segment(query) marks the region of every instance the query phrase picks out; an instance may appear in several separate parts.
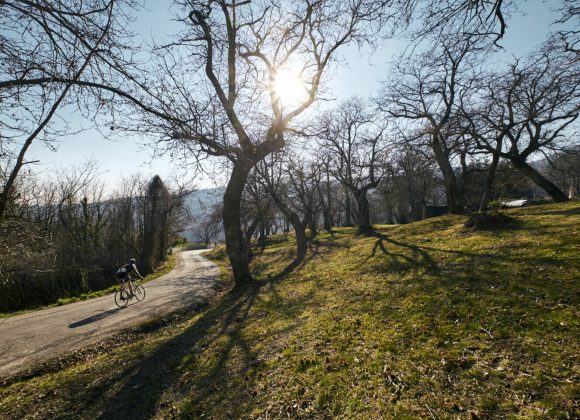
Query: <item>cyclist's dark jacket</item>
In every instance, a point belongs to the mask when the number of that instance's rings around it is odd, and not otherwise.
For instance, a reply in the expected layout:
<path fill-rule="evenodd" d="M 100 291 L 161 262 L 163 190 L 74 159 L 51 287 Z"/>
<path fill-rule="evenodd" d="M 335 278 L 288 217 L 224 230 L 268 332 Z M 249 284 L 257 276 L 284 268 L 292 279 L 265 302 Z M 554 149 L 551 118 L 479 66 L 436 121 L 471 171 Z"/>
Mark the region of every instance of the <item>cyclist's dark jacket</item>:
<path fill-rule="evenodd" d="M 137 272 L 136 266 L 131 263 L 130 263 L 123 265 L 117 272 L 117 276 L 119 280 L 126 280 L 131 272 Z"/>

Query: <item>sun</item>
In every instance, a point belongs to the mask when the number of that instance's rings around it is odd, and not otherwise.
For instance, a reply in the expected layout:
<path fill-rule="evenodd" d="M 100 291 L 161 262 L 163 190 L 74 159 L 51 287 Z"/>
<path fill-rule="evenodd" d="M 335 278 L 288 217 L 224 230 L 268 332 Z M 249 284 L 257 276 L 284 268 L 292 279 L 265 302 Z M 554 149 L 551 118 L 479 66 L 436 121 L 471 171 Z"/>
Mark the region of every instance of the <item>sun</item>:
<path fill-rule="evenodd" d="M 305 100 L 307 90 L 303 80 L 302 80 L 298 74 L 288 69 L 279 69 L 276 73 L 273 84 L 274 93 L 276 98 L 279 99 L 283 107 L 298 105 Z"/>

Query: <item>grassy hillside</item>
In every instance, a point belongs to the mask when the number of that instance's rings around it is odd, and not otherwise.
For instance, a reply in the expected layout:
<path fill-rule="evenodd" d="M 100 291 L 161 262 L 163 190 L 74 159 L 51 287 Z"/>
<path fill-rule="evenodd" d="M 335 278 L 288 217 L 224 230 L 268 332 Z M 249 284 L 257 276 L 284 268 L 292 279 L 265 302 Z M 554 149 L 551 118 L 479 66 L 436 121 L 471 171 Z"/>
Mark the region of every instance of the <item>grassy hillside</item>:
<path fill-rule="evenodd" d="M 528 418 L 578 418 L 579 391 L 578 299 L 580 288 L 580 203 L 532 207 L 508 212 L 514 219 L 501 228 L 465 231 L 466 216 L 447 216 L 404 226 L 381 226 L 379 237 L 360 238 L 350 229 L 338 229 L 333 236 L 324 234 L 313 244 L 305 264 L 289 274 L 279 275 L 294 257 L 292 238 L 274 237 L 252 263 L 258 282 L 244 291 L 233 291 L 192 318 L 144 335 L 130 344 L 112 350 L 61 371 L 11 385 L 0 391 L 0 416 L 81 417 L 148 417 L 365 418 L 420 417 L 497 418 L 502 416 Z M 224 262 L 223 250 L 216 250 L 212 258 Z"/>

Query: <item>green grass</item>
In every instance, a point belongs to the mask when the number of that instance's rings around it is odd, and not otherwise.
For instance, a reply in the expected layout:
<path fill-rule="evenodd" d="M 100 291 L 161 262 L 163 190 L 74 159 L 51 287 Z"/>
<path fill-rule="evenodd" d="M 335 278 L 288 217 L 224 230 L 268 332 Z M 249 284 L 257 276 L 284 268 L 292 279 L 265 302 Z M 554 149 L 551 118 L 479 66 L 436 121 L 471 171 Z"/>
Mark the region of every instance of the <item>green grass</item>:
<path fill-rule="evenodd" d="M 22 314 L 63 305 L 100 297 L 113 293 L 119 289 L 119 285 L 114 285 L 106 289 L 84 293 L 78 296 L 59 299 L 56 303 L 32 309 L 6 313 L 0 313 L 0 318 L 6 318 Z M 166 260 L 155 272 L 145 276 L 141 282 L 144 283 L 158 278 L 170 272 L 175 266 L 175 256 L 169 255 Z"/>
<path fill-rule="evenodd" d="M 227 257 L 224 246 L 219 246 L 205 252 L 201 253 L 201 255 L 211 260 L 218 266 L 219 270 L 219 278 L 223 286 L 231 285 L 232 279 L 232 274 Z"/>
<path fill-rule="evenodd" d="M 0 391 L 0 416 L 17 417 L 33 412 L 40 417 L 78 417 L 121 416 L 169 418 L 519 418 L 578 418 L 579 380 L 578 307 L 580 259 L 580 203 L 571 202 L 508 211 L 518 221 L 503 229 L 467 232 L 462 228 L 466 216 L 446 216 L 408 225 L 377 227 L 383 237 L 357 237 L 352 229 L 337 229 L 334 235 L 323 234 L 313 242 L 305 263 L 288 275 L 279 276 L 295 255 L 292 236 L 272 238 L 262 253 L 257 249 L 252 268 L 257 280 L 251 287 L 234 290 L 193 318 L 158 331 L 138 341 L 62 371 L 13 384 Z M 208 253 L 225 265 L 223 248 Z"/>

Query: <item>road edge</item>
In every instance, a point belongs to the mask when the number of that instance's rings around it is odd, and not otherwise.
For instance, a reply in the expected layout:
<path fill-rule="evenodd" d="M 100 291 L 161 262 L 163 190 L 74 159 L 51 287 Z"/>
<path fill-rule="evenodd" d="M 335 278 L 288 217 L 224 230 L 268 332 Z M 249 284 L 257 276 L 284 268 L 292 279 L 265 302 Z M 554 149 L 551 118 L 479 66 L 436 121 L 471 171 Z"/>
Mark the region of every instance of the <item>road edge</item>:
<path fill-rule="evenodd" d="M 115 348 L 135 342 L 159 331 L 176 325 L 201 312 L 211 305 L 218 301 L 232 289 L 232 284 L 218 280 L 207 295 L 202 297 L 201 300 L 187 307 L 178 308 L 159 317 L 145 320 L 139 324 L 122 329 L 115 334 L 93 343 L 87 345 L 80 349 L 72 350 L 62 355 L 50 358 L 42 362 L 36 363 L 9 375 L 0 376 L 0 387 L 4 388 L 16 383 L 59 371 L 92 358 L 106 353 Z M 220 267 L 208 258 L 201 256 L 218 267 Z M 176 261 L 174 269 L 179 265 Z"/>
<path fill-rule="evenodd" d="M 182 308 L 153 320 L 145 320 L 139 325 L 120 330 L 118 334 L 108 337 L 81 349 L 74 350 L 63 355 L 49 359 L 10 375 L 0 377 L 0 387 L 7 387 L 15 383 L 56 372 L 106 353 L 115 348 L 133 343 L 159 331 L 176 325 L 201 312 L 214 303 L 218 301 L 231 290 L 231 285 L 226 285 L 220 282 L 212 292 L 200 301 L 187 308 Z"/>

